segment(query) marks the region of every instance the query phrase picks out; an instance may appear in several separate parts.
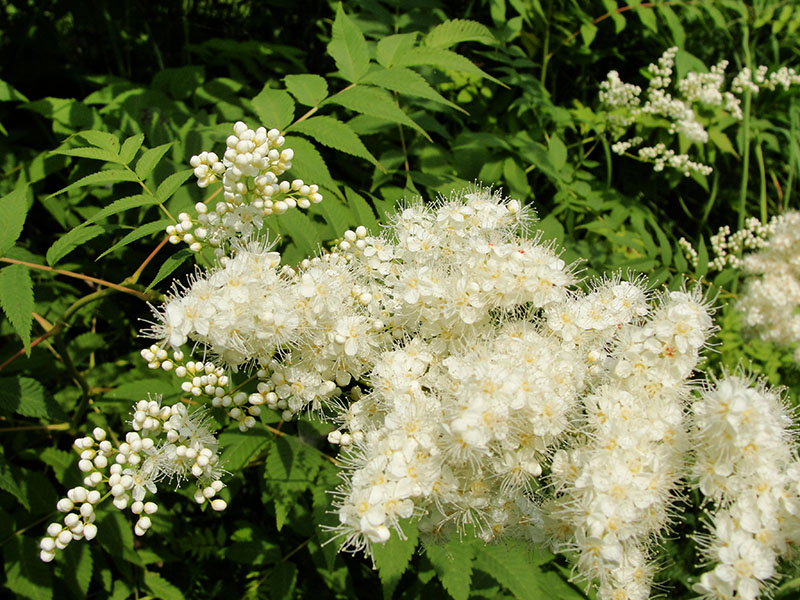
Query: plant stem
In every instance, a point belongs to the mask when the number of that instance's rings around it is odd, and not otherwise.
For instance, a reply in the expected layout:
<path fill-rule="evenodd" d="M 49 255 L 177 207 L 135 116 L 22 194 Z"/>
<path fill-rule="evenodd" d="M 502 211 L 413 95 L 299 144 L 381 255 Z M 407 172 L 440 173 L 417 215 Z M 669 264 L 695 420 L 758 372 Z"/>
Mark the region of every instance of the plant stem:
<path fill-rule="evenodd" d="M 744 101 L 742 125 L 743 129 L 742 154 L 742 171 L 739 202 L 738 229 L 743 229 L 746 216 L 746 202 L 749 172 L 750 144 L 750 119 L 752 94 L 750 90 L 745 90 L 744 95 Z M 745 56 L 745 66 L 751 69 L 751 60 L 749 48 L 749 30 L 745 22 L 743 29 L 743 49 Z"/>

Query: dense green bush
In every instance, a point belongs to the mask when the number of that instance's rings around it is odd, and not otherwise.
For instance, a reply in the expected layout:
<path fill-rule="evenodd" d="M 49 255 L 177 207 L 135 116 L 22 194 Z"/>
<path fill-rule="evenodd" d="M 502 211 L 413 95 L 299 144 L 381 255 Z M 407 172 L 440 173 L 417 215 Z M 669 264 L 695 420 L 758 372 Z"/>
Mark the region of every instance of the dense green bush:
<path fill-rule="evenodd" d="M 743 271 L 730 265 L 715 270 L 710 238 L 724 225 L 739 230 L 752 215 L 764 221 L 795 206 L 800 172 L 800 97 L 797 86 L 742 93 L 741 120 L 718 107 L 701 107 L 695 116 L 710 134 L 704 145 L 670 131 L 670 120 L 655 114 L 630 123 L 627 133 L 672 148 L 714 168 L 710 174 L 656 171 L 632 151 L 620 156 L 611 149 L 620 134 L 610 123 L 621 113 L 598 100 L 609 70 L 645 89 L 653 75 L 644 68 L 675 46 L 675 80 L 728 59 L 730 72 L 799 65 L 800 10 L 791 2 L 559 2 L 489 0 L 451 3 L 372 1 L 304 3 L 302 11 L 287 11 L 285 4 L 245 1 L 163 3 L 143 13 L 135 2 L 0 1 L 0 219 L 0 437 L 0 534 L 5 592 L 28 598 L 415 597 L 592 597 L 569 559 L 523 541 L 487 545 L 468 530 L 442 546 L 418 544 L 416 526 L 403 527 L 409 539 L 374 546 L 373 558 L 339 553 L 323 527 L 337 524 L 328 492 L 339 484 L 337 450 L 326 438 L 335 425 L 309 415 L 283 422 L 280 411 L 262 410 L 255 428 L 243 433 L 221 407 L 207 413 L 219 433 L 226 511 L 216 512 L 193 502 L 193 489 L 161 485 L 149 535 L 135 538 L 128 515 L 105 504 L 98 510 L 97 540 L 70 544 L 51 564 L 39 561 L 39 543 L 49 523 L 60 518 L 56 501 L 82 480 L 73 441 L 99 427 L 123 437 L 135 402 L 159 394 L 165 404 L 196 403 L 167 370 L 148 369 L 139 352 L 151 343 L 138 337 L 174 285 L 215 264 L 215 253 L 170 245 L 164 230 L 199 202 L 216 203 L 222 190 L 194 186 L 189 157 L 222 148 L 234 122 L 279 129 L 295 155 L 288 176 L 318 185 L 323 202 L 263 220 L 288 265 L 340 244 L 345 231 L 363 225 L 375 235 L 399 201 L 420 197 L 426 202 L 481 181 L 535 208 L 541 239 L 564 246 L 562 257 L 588 279 L 619 272 L 674 291 L 695 284 L 715 306 L 718 331 L 704 355 L 703 372 L 719 376 L 740 367 L 786 388 L 795 407 L 800 381 L 791 349 L 745 337 L 735 304 Z M 668 597 L 690 597 L 701 572 L 692 533 L 703 519 L 700 494 L 696 490 L 680 499 L 671 532 L 657 544 L 658 581 Z M 792 598 L 798 582 L 795 566 L 785 563 L 774 596 Z M 231 390 L 256 391 L 251 372 L 229 372 Z M 681 238 L 698 250 L 693 263 Z"/>

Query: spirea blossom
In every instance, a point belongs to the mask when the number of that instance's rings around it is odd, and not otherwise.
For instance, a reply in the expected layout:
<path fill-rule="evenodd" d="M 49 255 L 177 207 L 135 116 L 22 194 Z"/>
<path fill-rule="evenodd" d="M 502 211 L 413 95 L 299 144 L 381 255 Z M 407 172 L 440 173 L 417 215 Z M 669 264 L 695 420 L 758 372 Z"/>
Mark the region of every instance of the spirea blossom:
<path fill-rule="evenodd" d="M 704 73 L 690 72 L 673 84 L 675 63 L 678 47 L 672 47 L 665 51 L 658 61 L 648 66 L 649 83 L 646 89 L 622 81 L 617 71 L 611 71 L 600 85 L 599 100 L 606 112 L 609 130 L 614 138 L 621 138 L 632 125 L 652 128 L 652 117 L 663 119 L 669 124 L 665 127 L 669 135 L 679 134 L 688 142 L 700 145 L 708 142 L 709 134 L 698 114 L 710 108 L 718 108 L 738 120 L 743 118 L 740 95 L 746 92 L 757 93 L 761 89 L 775 90 L 778 86 L 786 90 L 800 82 L 800 77 L 794 69 L 783 67 L 767 75 L 768 67 L 760 66 L 754 75 L 747 67 L 733 78 L 729 90 L 725 90 L 725 73 L 729 62 L 723 59 Z M 655 171 L 673 168 L 688 176 L 692 174 L 709 175 L 713 169 L 708 165 L 692 160 L 687 153 L 675 151 L 662 142 L 642 147 L 645 138 L 637 135 L 626 139 L 619 139 L 611 146 L 614 152 L 621 155 L 636 147 L 638 159 L 652 164 Z"/>
<path fill-rule="evenodd" d="M 777 559 L 789 553 L 792 545 L 800 541 L 800 490 L 798 486 L 800 471 L 791 418 L 781 394 L 760 384 L 755 384 L 740 375 L 726 377 L 710 388 L 693 405 L 696 460 L 692 470 L 697 485 L 709 504 L 708 532 L 698 537 L 709 569 L 701 577 L 694 589 L 704 597 L 718 599 L 735 597 L 750 600 L 759 596 L 775 577 Z"/>
<path fill-rule="evenodd" d="M 800 315 L 796 313 L 800 302 L 800 213 L 790 212 L 773 221 L 769 236 L 758 251 L 746 254 L 740 263 L 747 276 L 742 294 L 736 305 L 742 316 L 745 328 L 758 337 L 781 345 L 793 345 L 800 341 Z M 800 351 L 795 351 L 795 359 L 800 363 Z"/>

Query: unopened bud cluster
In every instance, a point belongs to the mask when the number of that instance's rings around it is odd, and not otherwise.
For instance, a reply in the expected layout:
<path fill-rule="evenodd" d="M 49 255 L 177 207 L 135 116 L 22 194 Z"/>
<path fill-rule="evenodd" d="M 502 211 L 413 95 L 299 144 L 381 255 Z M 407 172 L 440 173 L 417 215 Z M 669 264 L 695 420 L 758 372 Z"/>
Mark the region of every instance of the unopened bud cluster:
<path fill-rule="evenodd" d="M 729 91 L 723 90 L 728 61 L 722 60 L 705 73 L 689 72 L 673 86 L 673 92 L 667 91 L 672 84 L 677 46 L 664 52 L 657 62 L 648 66 L 649 82 L 643 102 L 641 87 L 623 82 L 616 71 L 611 71 L 600 85 L 599 100 L 606 111 L 609 131 L 614 138 L 620 138 L 634 125 L 644 132 L 655 128 L 651 117 L 666 119 L 669 124 L 665 129 L 670 136 L 679 135 L 689 142 L 700 145 L 708 142 L 709 136 L 707 129 L 701 122 L 699 114 L 704 109 L 715 108 L 738 120 L 742 119 L 741 99 L 737 97 L 747 91 L 756 93 L 761 89 L 773 90 L 780 87 L 787 91 L 790 86 L 800 84 L 800 77 L 794 69 L 783 67 L 767 75 L 767 66 L 759 67 L 754 75 L 747 67 L 733 78 Z M 646 137 L 637 135 L 612 144 L 612 150 L 621 156 L 633 148 L 638 148 L 636 156 L 639 160 L 653 164 L 655 172 L 672 167 L 687 176 L 694 174 L 707 175 L 712 172 L 712 167 L 691 159 L 688 154 L 675 151 L 662 142 L 651 146 L 642 146 Z"/>
<path fill-rule="evenodd" d="M 247 236 L 259 231 L 263 226 L 264 217 L 274 214 L 279 215 L 294 207 L 306 208 L 323 200 L 318 187 L 298 179 L 290 181 L 278 178 L 291 168 L 294 151 L 284 147 L 285 140 L 278 130 L 260 127 L 254 131 L 240 121 L 234 125 L 234 133 L 226 139 L 226 149 L 221 161 L 214 152 L 203 152 L 190 159 L 199 187 L 204 188 L 220 180 L 223 187 L 223 200 L 216 203 L 213 210 L 201 202 L 195 205 L 197 216 L 193 217 L 188 213 L 180 213 L 176 224 L 167 227 L 170 242 L 174 244 L 185 242 L 193 252 L 199 252 L 206 244 L 216 249 L 217 256 L 224 256 L 226 243 L 237 236 Z"/>
<path fill-rule="evenodd" d="M 157 400 L 140 400 L 134 405 L 130 431 L 126 434 L 124 442 L 114 445 L 107 437 L 106 430 L 94 428 L 92 435 L 76 439 L 74 446 L 80 457 L 78 467 L 84 475 L 83 485 L 69 490 L 66 496 L 58 501 L 56 509 L 66 514 L 62 523 L 51 523 L 47 530 L 48 535 L 41 542 L 41 559 L 46 562 L 52 561 L 56 550 L 65 548 L 70 541 L 82 539 L 91 540 L 97 535 L 95 507 L 109 497 L 117 510 L 129 509 L 137 519 L 134 525 L 135 535 L 143 536 L 152 525 L 151 516 L 157 512 L 158 506 L 154 501 L 145 501 L 147 493 L 157 493 L 157 483 L 163 480 L 174 481 L 176 485 L 191 477 L 198 483 L 195 499 L 198 504 L 210 503 L 212 509 L 219 511 L 226 509 L 226 501 L 214 497 L 225 485 L 219 480 L 223 472 L 219 464 L 217 441 L 201 409 L 190 413 L 183 404 L 164 406 Z"/>

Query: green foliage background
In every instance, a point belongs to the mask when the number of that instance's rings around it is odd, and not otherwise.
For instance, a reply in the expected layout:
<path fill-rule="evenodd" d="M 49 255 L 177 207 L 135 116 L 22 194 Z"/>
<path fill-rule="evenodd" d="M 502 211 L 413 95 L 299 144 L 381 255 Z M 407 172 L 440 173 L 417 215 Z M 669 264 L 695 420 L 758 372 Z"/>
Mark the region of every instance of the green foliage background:
<path fill-rule="evenodd" d="M 415 535 L 376 551 L 375 564 L 361 556 L 338 555 L 319 526 L 332 521 L 327 493 L 338 484 L 325 424 L 306 419 L 281 425 L 278 415 L 264 415 L 263 426 L 244 435 L 232 427 L 220 434 L 226 460 L 229 508 L 223 515 L 199 510 L 187 490 L 161 490 L 151 533 L 136 540 L 126 516 L 112 508 L 101 513 L 97 540 L 72 544 L 49 566 L 38 560 L 38 544 L 61 493 L 80 482 L 72 440 L 97 425 L 122 433 L 132 402 L 158 392 L 171 404 L 181 395 L 170 374 L 145 370 L 136 333 L 171 283 L 209 260 L 163 244 L 164 228 L 179 212 L 210 195 L 189 181 L 188 158 L 203 150 L 219 151 L 235 120 L 282 129 L 296 156 L 291 174 L 321 186 L 324 203 L 268 221 L 289 262 L 298 261 L 360 223 L 374 231 L 399 199 L 420 196 L 429 199 L 480 179 L 536 206 L 543 235 L 564 245 L 567 261 L 582 259 L 586 277 L 622 269 L 677 290 L 685 280 L 701 282 L 716 299 L 720 332 L 705 365 L 714 374 L 743 365 L 788 388 L 796 404 L 800 381 L 789 350 L 745 339 L 732 304 L 740 273 L 728 268 L 709 281 L 705 241 L 721 224 L 735 227 L 747 216 L 768 216 L 796 206 L 800 168 L 800 97 L 795 93 L 760 94 L 742 122 L 719 122 L 708 146 L 691 150 L 716 169 L 710 177 L 687 178 L 613 155 L 596 92 L 607 71 L 617 69 L 625 81 L 645 82 L 642 69 L 670 46 L 678 46 L 677 75 L 728 59 L 734 72 L 746 65 L 800 65 L 800 7 L 788 0 L 684 2 L 509 0 L 303 2 L 301 10 L 273 1 L 234 0 L 151 3 L 65 0 L 0 0 L 0 423 L 0 544 L 3 592 L 24 598 L 439 598 L 584 598 L 585 586 L 571 582 L 568 561 L 524 544 L 484 545 L 469 538 L 420 551 Z M 688 597 L 697 571 L 688 532 L 699 518 L 695 498 L 686 499 L 682 520 L 661 547 L 662 579 L 668 597 Z M 698 268 L 690 268 L 676 244 L 683 235 L 701 250 Z M 776 597 L 792 597 L 798 579 L 783 579 Z"/>

